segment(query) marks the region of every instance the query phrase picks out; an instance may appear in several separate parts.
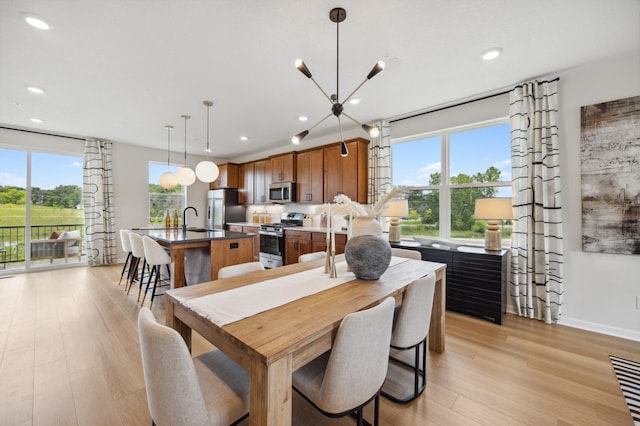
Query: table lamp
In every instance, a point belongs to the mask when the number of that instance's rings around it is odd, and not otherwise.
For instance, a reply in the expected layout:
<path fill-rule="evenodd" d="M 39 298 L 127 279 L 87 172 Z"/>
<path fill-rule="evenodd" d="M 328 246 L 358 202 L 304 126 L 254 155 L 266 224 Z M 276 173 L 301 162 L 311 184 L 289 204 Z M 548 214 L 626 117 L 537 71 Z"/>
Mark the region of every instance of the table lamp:
<path fill-rule="evenodd" d="M 383 217 L 390 217 L 389 236 L 389 242 L 400 242 L 400 238 L 399 217 L 407 217 L 409 214 L 408 204 L 408 200 L 404 199 L 400 199 L 387 202 L 387 208 L 382 214 Z"/>
<path fill-rule="evenodd" d="M 502 249 L 501 239 L 501 235 L 499 227 L 499 220 L 514 219 L 513 210 L 511 198 L 496 197 L 494 198 L 481 198 L 475 200 L 475 204 L 474 219 L 487 220 L 487 228 L 485 232 L 485 249 L 489 251 L 498 251 Z"/>

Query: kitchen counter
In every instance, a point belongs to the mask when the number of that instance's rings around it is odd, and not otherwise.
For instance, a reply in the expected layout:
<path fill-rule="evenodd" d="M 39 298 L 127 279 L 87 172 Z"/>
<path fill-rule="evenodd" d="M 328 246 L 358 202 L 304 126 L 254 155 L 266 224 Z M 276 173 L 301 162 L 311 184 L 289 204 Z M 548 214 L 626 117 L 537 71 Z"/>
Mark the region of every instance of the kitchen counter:
<path fill-rule="evenodd" d="M 307 232 L 317 232 L 326 233 L 327 229 L 323 227 L 290 227 L 286 230 L 302 231 Z M 257 224 L 250 222 L 235 222 L 233 223 L 229 223 L 226 225 L 245 226 L 249 226 L 258 227 L 262 224 Z M 347 230 L 343 230 L 339 229 L 341 230 L 336 230 L 336 234 L 347 234 Z"/>
<path fill-rule="evenodd" d="M 192 229 L 188 229 L 186 235 L 181 229 L 177 231 L 162 229 L 149 229 L 145 230 L 136 230 L 136 232 L 142 235 L 146 235 L 156 240 L 161 243 L 170 244 L 175 244 L 193 242 L 199 242 L 223 239 L 251 238 L 255 235 L 243 233 L 221 230 L 208 230 L 200 229 L 196 230 Z"/>
<path fill-rule="evenodd" d="M 172 275 L 173 287 L 175 288 L 216 280 L 218 271 L 221 267 L 254 261 L 254 238 L 258 238 L 256 234 L 250 234 L 221 230 L 206 231 L 206 230 L 193 228 L 185 233 L 180 230 L 175 231 L 162 229 L 145 229 L 135 230 L 136 233 L 149 236 L 170 250 L 174 271 Z"/>

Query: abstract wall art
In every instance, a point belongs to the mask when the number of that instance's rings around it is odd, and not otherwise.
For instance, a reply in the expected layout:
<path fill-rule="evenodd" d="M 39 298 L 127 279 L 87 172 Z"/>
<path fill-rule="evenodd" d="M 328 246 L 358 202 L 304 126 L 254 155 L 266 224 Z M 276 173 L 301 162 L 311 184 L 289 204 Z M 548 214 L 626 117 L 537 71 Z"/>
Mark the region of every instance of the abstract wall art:
<path fill-rule="evenodd" d="M 582 198 L 582 245 L 584 251 L 621 254 L 640 254 L 640 96 L 581 107 L 581 176 Z"/>

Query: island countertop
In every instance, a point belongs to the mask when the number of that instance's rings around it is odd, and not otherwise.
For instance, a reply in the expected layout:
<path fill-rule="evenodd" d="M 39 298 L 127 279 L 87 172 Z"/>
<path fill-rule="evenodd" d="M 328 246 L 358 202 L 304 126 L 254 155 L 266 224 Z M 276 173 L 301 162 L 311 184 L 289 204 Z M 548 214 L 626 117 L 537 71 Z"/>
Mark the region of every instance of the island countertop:
<path fill-rule="evenodd" d="M 187 230 L 186 234 L 180 229 L 176 231 L 172 230 L 166 231 L 168 230 L 164 229 L 149 229 L 133 230 L 137 233 L 148 236 L 160 242 L 168 244 L 174 244 L 196 242 L 202 242 L 214 240 L 219 240 L 245 238 L 251 238 L 255 237 L 255 234 L 249 234 L 224 230 L 205 230 L 201 229 L 195 230 Z"/>

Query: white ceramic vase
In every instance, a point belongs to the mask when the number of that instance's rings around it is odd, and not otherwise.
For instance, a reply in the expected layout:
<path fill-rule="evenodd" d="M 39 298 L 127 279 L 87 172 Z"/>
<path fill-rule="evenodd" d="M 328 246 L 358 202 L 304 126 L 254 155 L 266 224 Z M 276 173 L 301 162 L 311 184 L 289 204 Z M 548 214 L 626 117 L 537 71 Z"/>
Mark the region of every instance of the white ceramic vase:
<path fill-rule="evenodd" d="M 349 236 L 353 237 L 361 235 L 373 235 L 378 237 L 382 237 L 382 227 L 380 223 L 373 217 L 359 216 L 355 216 L 350 222 L 351 231 Z"/>

